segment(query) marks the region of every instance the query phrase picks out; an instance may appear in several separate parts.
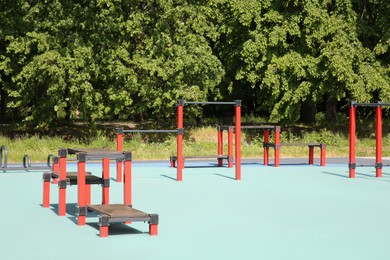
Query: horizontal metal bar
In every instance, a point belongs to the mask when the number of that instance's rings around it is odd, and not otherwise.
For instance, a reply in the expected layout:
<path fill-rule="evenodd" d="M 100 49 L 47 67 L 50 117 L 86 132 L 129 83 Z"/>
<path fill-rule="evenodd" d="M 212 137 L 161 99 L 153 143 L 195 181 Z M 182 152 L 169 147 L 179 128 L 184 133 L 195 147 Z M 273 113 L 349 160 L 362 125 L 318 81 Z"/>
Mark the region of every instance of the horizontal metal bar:
<path fill-rule="evenodd" d="M 270 125 L 241 125 L 241 129 L 264 129 L 269 130 L 274 129 L 280 126 Z M 229 126 L 223 125 L 225 126 L 219 126 L 221 130 L 229 130 L 227 129 L 231 128 L 235 129 L 235 126 Z"/>
<path fill-rule="evenodd" d="M 187 104 L 204 105 L 236 105 L 236 102 L 191 102 L 185 101 L 182 103 Z"/>
<path fill-rule="evenodd" d="M 371 107 L 383 107 L 390 106 L 390 103 L 353 103 L 352 101 L 351 106 Z"/>
<path fill-rule="evenodd" d="M 133 129 L 135 130 L 123 130 L 123 133 L 178 133 L 178 130 L 177 129 L 173 130 L 139 130 Z"/>

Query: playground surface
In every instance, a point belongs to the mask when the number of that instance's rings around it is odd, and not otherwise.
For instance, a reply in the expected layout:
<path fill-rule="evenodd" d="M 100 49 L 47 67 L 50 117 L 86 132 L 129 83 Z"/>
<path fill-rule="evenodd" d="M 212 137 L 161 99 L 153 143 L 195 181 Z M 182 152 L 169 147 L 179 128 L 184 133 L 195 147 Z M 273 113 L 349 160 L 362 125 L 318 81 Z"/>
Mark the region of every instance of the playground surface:
<path fill-rule="evenodd" d="M 110 226 L 109 238 L 100 238 L 96 215 L 88 215 L 86 226 L 76 226 L 77 186 L 67 187 L 67 215 L 63 217 L 56 216 L 58 192 L 55 184 L 51 188 L 51 209 L 42 208 L 42 191 L 43 185 L 41 172 L 10 171 L 0 173 L 0 200 L 1 204 L 0 221 L 1 242 L 0 259 L 95 259 L 225 259 L 390 259 L 390 226 L 388 222 L 390 218 L 390 168 L 383 167 L 383 178 L 375 178 L 375 167 L 356 168 L 356 179 L 348 178 L 347 158 L 336 159 L 328 158 L 326 167 L 306 165 L 307 160 L 281 160 L 281 167 L 263 166 L 260 161 L 242 160 L 242 181 L 234 181 L 234 168 L 216 167 L 216 162 L 186 162 L 182 182 L 176 182 L 176 169 L 169 167 L 169 162 L 133 162 L 133 206 L 142 211 L 159 214 L 159 236 L 148 236 L 148 223 L 119 224 L 115 223 Z M 115 167 L 112 163 L 111 171 L 110 203 L 123 203 L 123 184 L 115 182 Z M 92 203 L 101 203 L 101 187 L 94 185 L 92 189 Z M 87 164 L 87 170 L 101 175 L 101 164 Z M 76 170 L 75 165 L 70 164 L 69 170 Z"/>

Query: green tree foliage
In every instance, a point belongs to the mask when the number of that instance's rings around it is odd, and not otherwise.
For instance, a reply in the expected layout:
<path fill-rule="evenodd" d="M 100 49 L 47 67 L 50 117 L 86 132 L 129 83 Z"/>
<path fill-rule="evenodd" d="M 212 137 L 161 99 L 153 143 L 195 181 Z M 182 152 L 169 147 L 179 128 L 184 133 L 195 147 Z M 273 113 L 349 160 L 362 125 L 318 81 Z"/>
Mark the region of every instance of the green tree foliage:
<path fill-rule="evenodd" d="M 307 110 L 326 109 L 321 105 L 334 106 L 336 101 L 345 102 L 350 99 L 361 101 L 390 100 L 389 73 L 390 47 L 390 4 L 383 0 L 348 0 L 344 1 L 324 0 L 301 1 L 297 0 L 205 0 L 114 0 L 70 1 L 5 0 L 0 3 L 0 113 L 2 122 L 6 119 L 42 128 L 77 120 L 93 123 L 98 120 L 159 119 L 173 118 L 176 99 L 197 100 L 224 100 L 243 99 L 244 111 L 268 117 L 274 121 L 300 121 Z"/>

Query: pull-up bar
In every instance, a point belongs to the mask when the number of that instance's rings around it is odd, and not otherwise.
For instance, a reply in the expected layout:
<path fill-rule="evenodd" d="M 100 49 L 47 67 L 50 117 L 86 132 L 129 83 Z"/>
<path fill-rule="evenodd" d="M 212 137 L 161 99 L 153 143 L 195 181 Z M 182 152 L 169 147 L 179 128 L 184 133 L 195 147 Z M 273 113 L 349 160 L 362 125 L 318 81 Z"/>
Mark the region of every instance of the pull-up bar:
<path fill-rule="evenodd" d="M 238 101 L 240 103 L 241 103 L 240 99 L 234 102 L 206 102 L 200 101 L 202 102 L 196 102 L 190 101 L 190 102 L 182 100 L 178 100 L 178 106 L 181 103 L 183 105 L 187 104 L 192 105 L 192 104 L 195 105 L 236 105 Z"/>
<path fill-rule="evenodd" d="M 184 104 L 195 105 L 235 105 L 235 126 L 236 130 L 235 137 L 235 179 L 240 181 L 241 177 L 241 146 L 240 148 L 241 142 L 241 100 L 237 100 L 233 102 L 189 102 L 179 99 L 177 102 L 177 129 L 184 129 L 184 122 L 183 124 L 184 116 Z M 177 138 L 177 180 L 180 181 L 182 180 L 182 171 L 184 167 L 183 148 L 183 138 L 184 132 L 178 133 Z"/>
<path fill-rule="evenodd" d="M 376 160 L 375 164 L 376 172 L 376 177 L 382 177 L 382 166 L 383 168 L 382 159 L 382 107 L 386 106 L 390 106 L 390 103 L 384 103 L 380 102 L 374 103 L 359 103 L 352 101 L 350 106 L 349 130 L 350 134 L 349 139 L 349 178 L 355 178 L 356 162 L 356 108 L 360 106 L 363 107 L 376 107 L 376 129 L 375 133 L 376 141 Z"/>

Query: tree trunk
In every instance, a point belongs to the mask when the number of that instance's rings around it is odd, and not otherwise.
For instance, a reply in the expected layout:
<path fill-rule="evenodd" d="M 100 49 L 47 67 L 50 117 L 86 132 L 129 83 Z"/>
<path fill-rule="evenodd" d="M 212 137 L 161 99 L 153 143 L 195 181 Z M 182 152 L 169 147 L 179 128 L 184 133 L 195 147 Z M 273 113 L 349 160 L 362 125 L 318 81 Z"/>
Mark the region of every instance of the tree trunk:
<path fill-rule="evenodd" d="M 301 105 L 300 116 L 300 121 L 304 123 L 313 123 L 315 120 L 316 109 L 316 105 L 313 101 L 309 100 L 305 100 Z"/>
<path fill-rule="evenodd" d="M 337 117 L 337 100 L 334 96 L 328 95 L 326 95 L 325 100 L 326 100 L 325 109 L 325 117 L 328 122 L 330 121 L 332 122 L 336 121 Z"/>

